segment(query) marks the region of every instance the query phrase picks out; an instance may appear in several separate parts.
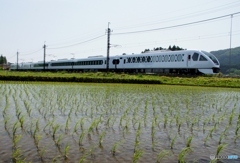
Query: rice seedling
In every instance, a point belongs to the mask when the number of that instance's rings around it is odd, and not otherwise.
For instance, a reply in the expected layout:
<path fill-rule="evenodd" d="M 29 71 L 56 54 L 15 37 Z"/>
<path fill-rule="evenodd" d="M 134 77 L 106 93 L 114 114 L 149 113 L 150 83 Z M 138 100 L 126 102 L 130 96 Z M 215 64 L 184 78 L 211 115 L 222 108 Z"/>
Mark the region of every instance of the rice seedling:
<path fill-rule="evenodd" d="M 22 151 L 18 148 L 17 148 L 13 150 L 12 157 L 12 162 L 16 163 L 14 162 L 19 163 L 24 163 L 25 161 L 25 160 L 22 155 L 21 152 Z"/>
<path fill-rule="evenodd" d="M 46 149 L 45 148 L 41 149 L 41 151 L 39 153 L 40 158 L 42 162 L 44 162 L 43 158 L 44 154 L 46 151 Z"/>
<path fill-rule="evenodd" d="M 84 137 L 86 133 L 85 131 L 82 131 L 80 135 L 79 136 L 79 145 L 82 145 L 82 142 Z"/>
<path fill-rule="evenodd" d="M 59 127 L 59 125 L 57 124 L 53 126 L 53 134 L 52 135 L 53 139 L 55 139 L 55 135 L 57 130 Z"/>
<path fill-rule="evenodd" d="M 68 159 L 69 149 L 70 146 L 68 145 L 66 145 L 64 149 L 64 157 L 66 161 Z"/>
<path fill-rule="evenodd" d="M 77 121 L 74 127 L 73 133 L 77 133 L 77 125 L 82 121 L 80 120 L 78 121 Z"/>
<path fill-rule="evenodd" d="M 124 116 L 121 116 L 119 124 L 119 126 L 122 126 L 122 122 L 124 118 Z"/>
<path fill-rule="evenodd" d="M 182 126 L 182 121 L 180 121 L 178 125 L 178 134 L 180 132 L 181 124 Z"/>
<path fill-rule="evenodd" d="M 204 142 L 204 144 L 205 146 L 209 138 L 209 134 L 205 137 Z"/>
<path fill-rule="evenodd" d="M 216 156 L 220 156 L 219 155 L 227 145 L 228 144 L 222 144 L 218 145 L 216 153 Z"/>
<path fill-rule="evenodd" d="M 84 162 L 89 154 L 88 153 L 84 153 L 84 155 L 80 158 L 79 163 L 84 163 Z"/>
<path fill-rule="evenodd" d="M 168 118 L 167 114 L 166 113 L 164 116 L 164 127 L 165 129 L 167 124 Z"/>
<path fill-rule="evenodd" d="M 130 119 L 128 118 L 127 117 L 123 131 L 124 130 L 125 132 L 125 129 L 127 134 L 129 130 L 129 126 L 128 128 L 130 121 L 129 123 Z"/>
<path fill-rule="evenodd" d="M 185 163 L 185 159 L 186 155 L 192 150 L 188 147 L 186 147 L 182 149 L 178 156 L 178 162 L 181 163 Z"/>
<path fill-rule="evenodd" d="M 222 133 L 219 138 L 219 142 L 218 143 L 219 145 L 222 144 L 222 140 L 224 136 L 224 133 Z"/>
<path fill-rule="evenodd" d="M 215 127 L 214 127 L 209 131 L 209 135 L 212 139 L 212 134 L 215 129 Z"/>
<path fill-rule="evenodd" d="M 234 117 L 234 113 L 231 113 L 229 117 L 229 125 L 233 124 L 232 123 L 233 117 Z"/>
<path fill-rule="evenodd" d="M 13 126 L 13 132 L 12 136 L 15 137 L 17 130 L 19 124 L 18 121 L 16 121 Z"/>
<path fill-rule="evenodd" d="M 51 120 L 53 121 L 48 121 L 48 122 L 43 129 L 44 132 L 48 126 L 50 127 L 54 122 L 55 119 Z"/>
<path fill-rule="evenodd" d="M 110 121 L 112 117 L 110 116 L 109 116 L 106 123 L 106 126 L 109 127 Z"/>
<path fill-rule="evenodd" d="M 102 147 L 103 138 L 106 134 L 106 132 L 104 131 L 100 134 L 99 139 L 99 147 L 103 148 Z"/>
<path fill-rule="evenodd" d="M 162 150 L 157 156 L 157 163 L 160 163 L 165 157 L 170 155 L 170 151 L 164 150 Z"/>
<path fill-rule="evenodd" d="M 70 118 L 67 118 L 65 125 L 65 133 L 67 133 L 69 129 L 69 124 Z"/>
<path fill-rule="evenodd" d="M 177 133 L 174 138 L 171 140 L 170 144 L 170 148 L 173 149 L 173 146 L 176 140 L 177 137 Z"/>
<path fill-rule="evenodd" d="M 143 150 L 139 149 L 138 149 L 134 151 L 133 159 L 133 163 L 137 163 L 137 162 L 143 154 Z"/>
<path fill-rule="evenodd" d="M 193 136 L 189 136 L 186 141 L 186 147 L 190 147 L 191 145 L 191 141 L 192 143 Z"/>
<path fill-rule="evenodd" d="M 122 144 L 122 141 L 117 141 L 119 142 L 115 142 L 112 147 L 111 150 L 112 155 L 115 156 L 117 151 L 117 147 L 121 144 Z"/>
<path fill-rule="evenodd" d="M 9 115 L 8 117 L 5 118 L 4 116 L 4 126 L 5 130 L 7 130 L 7 126 L 8 122 L 10 119 Z"/>
<path fill-rule="evenodd" d="M 41 135 L 37 135 L 35 136 L 34 137 L 34 142 L 37 148 L 38 150 L 39 148 L 39 143 L 42 137 Z"/>
<path fill-rule="evenodd" d="M 176 126 L 178 126 L 179 122 L 179 114 L 177 114 L 176 118 L 175 116 L 176 122 Z"/>
<path fill-rule="evenodd" d="M 56 146 L 59 147 L 60 147 L 60 143 L 62 139 L 63 135 L 61 134 L 62 135 L 58 136 L 57 140 L 55 142 Z"/>
<path fill-rule="evenodd" d="M 13 138 L 13 147 L 15 147 L 16 149 L 17 145 L 17 144 L 22 137 L 22 135 L 15 135 Z"/>
<path fill-rule="evenodd" d="M 83 126 L 85 122 L 85 118 L 83 116 L 80 120 L 81 131 L 82 130 L 83 132 Z"/>
<path fill-rule="evenodd" d="M 22 115 L 19 120 L 20 124 L 20 126 L 23 130 L 23 126 L 25 119 L 24 115 Z"/>
<path fill-rule="evenodd" d="M 240 130 L 240 125 L 237 124 L 235 131 L 235 135 L 237 136 L 238 134 L 239 128 Z"/>

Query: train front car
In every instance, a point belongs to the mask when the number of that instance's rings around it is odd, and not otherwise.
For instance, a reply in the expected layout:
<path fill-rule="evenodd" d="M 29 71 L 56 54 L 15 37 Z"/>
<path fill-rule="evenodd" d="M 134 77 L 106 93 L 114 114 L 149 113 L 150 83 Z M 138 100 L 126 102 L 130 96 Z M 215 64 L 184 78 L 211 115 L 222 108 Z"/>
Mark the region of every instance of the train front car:
<path fill-rule="evenodd" d="M 202 62 L 203 66 L 204 64 L 205 66 L 204 68 L 200 68 L 198 69 L 199 71 L 200 72 L 204 74 L 215 74 L 220 72 L 220 63 L 216 57 L 212 54 L 208 52 L 204 51 L 200 51 L 201 53 L 200 57 L 199 58 L 199 62 Z"/>

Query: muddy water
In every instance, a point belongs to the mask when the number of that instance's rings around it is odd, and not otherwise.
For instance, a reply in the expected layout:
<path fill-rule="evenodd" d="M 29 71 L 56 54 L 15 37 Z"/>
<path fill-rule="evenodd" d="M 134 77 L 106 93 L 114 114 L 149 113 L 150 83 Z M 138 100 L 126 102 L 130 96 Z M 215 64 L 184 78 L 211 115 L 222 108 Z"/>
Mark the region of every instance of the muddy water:
<path fill-rule="evenodd" d="M 181 153 L 184 149 L 188 149 L 183 158 L 186 162 L 210 162 L 210 154 L 216 154 L 218 145 L 226 143 L 226 147 L 220 152 L 219 156 L 224 156 L 234 154 L 240 156 L 240 128 L 239 114 L 240 108 L 240 89 L 234 89 L 204 88 L 196 87 L 163 86 L 100 84 L 29 84 L 4 84 L 0 85 L 0 158 L 1 162 L 11 162 L 15 160 L 24 160 L 27 162 L 77 162 L 81 161 L 88 162 L 155 162 L 159 159 L 160 162 L 177 162 L 180 158 Z M 167 154 L 163 156 L 161 160 L 157 157 L 165 150 Z M 238 162 L 239 160 L 234 161 L 225 159 L 221 159 L 222 162 Z M 191 143 L 187 146 L 187 140 L 190 136 L 192 139 Z M 115 146 L 115 152 L 112 151 Z"/>

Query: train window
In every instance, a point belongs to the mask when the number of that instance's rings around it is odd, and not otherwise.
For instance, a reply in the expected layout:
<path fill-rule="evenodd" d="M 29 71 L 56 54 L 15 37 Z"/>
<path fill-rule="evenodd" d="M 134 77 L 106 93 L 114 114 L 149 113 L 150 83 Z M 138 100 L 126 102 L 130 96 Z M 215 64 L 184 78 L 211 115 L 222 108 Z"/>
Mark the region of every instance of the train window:
<path fill-rule="evenodd" d="M 156 56 L 153 56 L 152 58 L 152 62 L 156 62 Z"/>
<path fill-rule="evenodd" d="M 157 55 L 155 61 L 158 62 L 158 57 Z"/>
<path fill-rule="evenodd" d="M 140 57 L 137 57 L 137 61 L 139 64 L 140 60 Z"/>
<path fill-rule="evenodd" d="M 129 56 L 128 61 L 128 63 L 131 63 L 131 58 Z"/>
<path fill-rule="evenodd" d="M 204 56 L 200 55 L 199 61 L 207 61 L 207 60 Z"/>
<path fill-rule="evenodd" d="M 145 57 L 142 57 L 142 62 L 145 62 Z"/>
<path fill-rule="evenodd" d="M 147 62 L 150 62 L 151 60 L 150 56 L 147 57 Z"/>
<path fill-rule="evenodd" d="M 168 62 L 169 58 L 168 54 L 167 56 L 166 54 L 165 56 L 164 59 L 165 57 L 164 61 L 167 62 Z"/>
<path fill-rule="evenodd" d="M 135 57 L 133 57 L 132 60 L 133 63 L 135 63 Z"/>
<path fill-rule="evenodd" d="M 178 54 L 177 59 L 179 62 L 182 60 L 182 55 L 180 54 Z"/>
<path fill-rule="evenodd" d="M 119 64 L 120 60 L 119 62 L 119 59 L 115 59 L 111 62 L 114 64 Z"/>
<path fill-rule="evenodd" d="M 173 55 L 172 54 L 170 58 L 171 62 L 174 62 L 175 56 Z"/>
<path fill-rule="evenodd" d="M 162 62 L 162 56 L 160 54 L 159 58 L 159 62 Z"/>
<path fill-rule="evenodd" d="M 199 56 L 199 54 L 198 53 L 194 53 L 192 57 L 193 61 L 197 61 Z"/>
<path fill-rule="evenodd" d="M 126 61 L 124 58 L 124 65 Z"/>

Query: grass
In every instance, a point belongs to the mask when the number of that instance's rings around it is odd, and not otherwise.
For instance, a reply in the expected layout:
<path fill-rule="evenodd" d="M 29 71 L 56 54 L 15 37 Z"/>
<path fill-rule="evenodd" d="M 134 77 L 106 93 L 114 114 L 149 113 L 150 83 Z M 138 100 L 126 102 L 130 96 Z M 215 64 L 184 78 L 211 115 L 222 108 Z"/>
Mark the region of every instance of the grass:
<path fill-rule="evenodd" d="M 220 87 L 225 87 L 240 88 L 240 79 L 236 78 L 225 78 L 210 76 L 188 77 L 176 77 L 162 76 L 154 75 L 140 74 L 142 75 L 136 74 L 132 74 L 110 73 L 106 74 L 101 72 L 95 73 L 87 72 L 89 73 L 74 73 L 58 72 L 52 73 L 54 72 L 22 72 L 4 71 L 0 71 L 0 80 L 5 80 L 3 79 L 12 80 L 25 81 L 23 80 L 32 81 L 42 81 L 40 80 L 46 81 L 51 79 L 54 79 L 50 81 L 61 81 L 60 77 L 61 78 L 67 78 L 63 81 L 76 81 L 76 79 L 81 78 L 88 79 L 86 78 L 96 79 L 95 82 L 100 82 L 121 83 L 125 82 L 130 83 L 145 83 L 143 82 L 152 83 L 158 83 L 170 85 L 182 85 L 197 86 Z M 21 77 L 19 78 L 13 78 L 15 77 Z"/>

